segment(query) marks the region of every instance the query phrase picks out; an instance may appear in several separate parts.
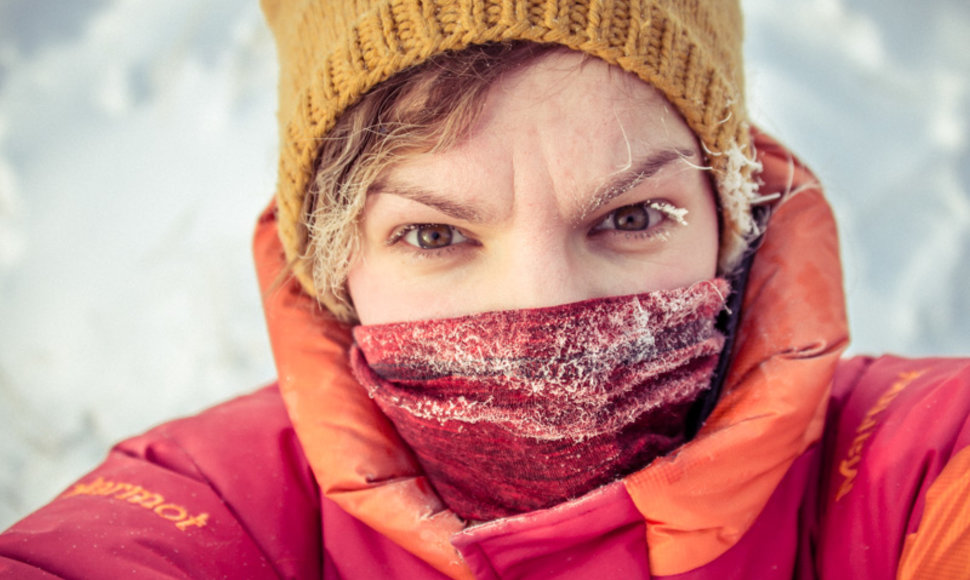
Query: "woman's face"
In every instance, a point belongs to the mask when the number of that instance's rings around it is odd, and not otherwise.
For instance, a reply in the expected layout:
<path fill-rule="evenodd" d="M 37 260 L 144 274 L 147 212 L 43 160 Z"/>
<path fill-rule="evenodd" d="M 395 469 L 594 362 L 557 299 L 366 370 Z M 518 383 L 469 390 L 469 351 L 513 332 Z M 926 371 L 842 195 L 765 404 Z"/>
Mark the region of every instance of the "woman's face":
<path fill-rule="evenodd" d="M 361 323 L 368 324 L 451 317 L 487 311 L 544 307 L 595 298 L 683 287 L 715 276 L 718 252 L 718 225 L 714 196 L 695 137 L 678 114 L 656 90 L 631 75 L 575 53 L 555 52 L 498 81 L 489 91 L 482 115 L 467 138 L 451 149 L 410 158 L 388 169 L 369 191 L 362 222 L 362 242 L 349 273 L 348 288 Z"/>

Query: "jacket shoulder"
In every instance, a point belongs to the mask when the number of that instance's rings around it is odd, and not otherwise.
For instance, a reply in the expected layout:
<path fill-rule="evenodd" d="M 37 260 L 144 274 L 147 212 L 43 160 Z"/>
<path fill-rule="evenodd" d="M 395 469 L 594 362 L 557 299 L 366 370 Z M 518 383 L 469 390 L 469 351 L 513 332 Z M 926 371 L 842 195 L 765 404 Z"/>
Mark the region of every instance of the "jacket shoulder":
<path fill-rule="evenodd" d="M 829 565 L 860 571 L 873 577 L 895 577 L 900 561 L 902 547 L 907 537 L 917 532 L 925 519 L 928 497 L 951 462 L 970 446 L 970 359 L 913 359 L 886 356 L 877 358 L 862 357 L 843 362 L 835 375 L 823 446 L 823 473 L 820 490 L 821 522 L 818 552 L 823 571 Z M 866 551 L 858 546 L 871 546 Z"/>
<path fill-rule="evenodd" d="M 104 577 L 140 575 L 167 575 L 175 577 L 319 577 L 320 509 L 316 485 L 288 418 L 278 390 L 275 385 L 206 410 L 195 416 L 170 422 L 116 445 L 102 464 L 48 504 L 0 535 L 0 575 L 25 576 L 25 567 L 63 577 Z"/>

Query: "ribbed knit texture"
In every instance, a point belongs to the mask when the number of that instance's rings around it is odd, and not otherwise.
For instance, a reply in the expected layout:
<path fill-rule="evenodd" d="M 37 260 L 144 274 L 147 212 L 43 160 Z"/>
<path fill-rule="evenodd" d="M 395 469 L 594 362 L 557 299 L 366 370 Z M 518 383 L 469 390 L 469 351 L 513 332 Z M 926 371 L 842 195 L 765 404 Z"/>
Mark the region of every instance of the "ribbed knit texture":
<path fill-rule="evenodd" d="M 351 363 L 355 375 L 414 452 L 433 487 L 449 508 L 465 520 L 490 520 L 551 507 L 619 479 L 683 445 L 691 406 L 708 388 L 725 341 L 715 322 L 730 291 L 727 281 L 719 279 L 681 288 L 628 296 L 601 298 L 551 307 L 483 313 L 458 318 L 355 326 Z"/>
<path fill-rule="evenodd" d="M 277 42 L 280 71 L 279 89 L 280 157 L 278 189 L 279 233 L 288 257 L 302 286 L 314 295 L 311 272 L 295 260 L 306 248 L 298 233 L 305 193 L 314 176 L 317 145 L 344 111 L 379 82 L 440 52 L 496 41 L 519 40 L 558 44 L 593 55 L 632 73 L 658 88 L 680 112 L 706 148 L 718 186 L 724 222 L 721 245 L 721 266 L 737 261 L 753 228 L 749 207 L 755 188 L 749 177 L 754 167 L 743 94 L 742 21 L 738 0 L 261 0 Z"/>

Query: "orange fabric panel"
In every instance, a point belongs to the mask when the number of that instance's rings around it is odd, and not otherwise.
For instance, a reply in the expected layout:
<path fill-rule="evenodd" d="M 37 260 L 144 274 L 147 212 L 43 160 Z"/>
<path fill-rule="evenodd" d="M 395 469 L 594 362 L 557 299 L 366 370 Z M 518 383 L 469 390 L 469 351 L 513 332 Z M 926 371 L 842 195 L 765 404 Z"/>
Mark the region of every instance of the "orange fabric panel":
<path fill-rule="evenodd" d="M 918 531 L 907 536 L 901 558 L 897 577 L 901 580 L 942 580 L 967 578 L 970 574 L 970 447 L 966 447 L 952 457 L 926 494 L 926 503 Z"/>
<path fill-rule="evenodd" d="M 704 565 L 733 546 L 748 529 L 795 458 L 820 436 L 831 375 L 847 339 L 835 227 L 829 210 L 812 177 L 783 148 L 763 136 L 755 136 L 765 165 L 763 193 L 784 193 L 752 271 L 744 303 L 745 314 L 735 347 L 735 357 L 722 400 L 695 441 L 625 480 L 626 489 L 647 522 L 651 564 L 656 574 L 672 574 Z M 261 217 L 253 243 L 267 322 L 285 404 L 323 494 L 357 518 L 451 577 L 466 578 L 471 574 L 449 541 L 465 524 L 443 505 L 426 481 L 414 457 L 351 374 L 347 352 L 351 342 L 349 328 L 333 319 L 292 277 L 280 279 L 288 269 L 276 229 L 275 206 L 271 205 Z"/>
<path fill-rule="evenodd" d="M 646 520 L 652 572 L 658 575 L 678 574 L 711 562 L 734 545 L 750 527 L 795 459 L 821 437 L 832 374 L 848 339 L 835 221 L 812 175 L 783 148 L 761 135 L 756 142 L 764 168 L 762 194 L 782 193 L 751 271 L 732 363 L 719 404 L 696 438 L 679 450 L 624 480 L 630 495 Z"/>
<path fill-rule="evenodd" d="M 278 372 L 280 388 L 291 419 L 323 494 L 345 510 L 452 578 L 468 578 L 471 574 L 449 541 L 451 536 L 463 528 L 463 523 L 444 506 L 425 480 L 414 458 L 387 420 L 352 376 L 347 352 L 352 340 L 347 326 L 338 322 L 303 291 L 298 281 L 292 276 L 281 278 L 288 270 L 277 232 L 274 202 L 261 216 L 254 239 L 254 250 L 268 328 Z"/>

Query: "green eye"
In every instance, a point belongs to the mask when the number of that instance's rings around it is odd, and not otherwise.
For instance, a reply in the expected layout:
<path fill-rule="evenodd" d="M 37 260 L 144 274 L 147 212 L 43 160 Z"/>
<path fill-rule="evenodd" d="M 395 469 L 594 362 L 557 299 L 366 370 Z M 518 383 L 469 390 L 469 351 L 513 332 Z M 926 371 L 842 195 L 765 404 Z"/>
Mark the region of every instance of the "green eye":
<path fill-rule="evenodd" d="M 401 238 L 405 242 L 420 249 L 435 250 L 444 248 L 467 241 L 467 238 L 452 226 L 441 224 L 418 224 L 411 226 Z"/>
<path fill-rule="evenodd" d="M 646 207 L 642 204 L 620 207 L 612 213 L 612 220 L 614 229 L 625 231 L 638 231 L 646 229 L 651 224 L 651 218 Z"/>
<path fill-rule="evenodd" d="M 427 249 L 435 249 L 448 246 L 452 243 L 452 234 L 451 230 L 448 226 L 440 225 L 429 225 L 420 227 L 415 230 L 418 244 L 421 247 Z"/>
<path fill-rule="evenodd" d="M 594 229 L 594 231 L 602 231 L 607 230 L 631 232 L 644 231 L 652 228 L 663 222 L 666 214 L 654 206 L 654 202 L 647 202 L 624 206 L 616 209 L 608 214 Z"/>

